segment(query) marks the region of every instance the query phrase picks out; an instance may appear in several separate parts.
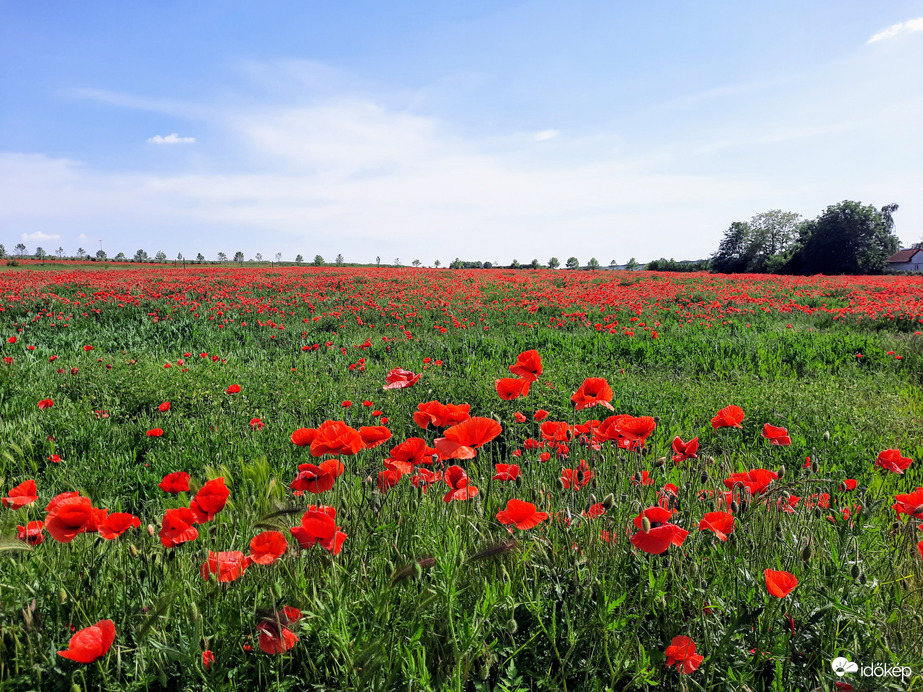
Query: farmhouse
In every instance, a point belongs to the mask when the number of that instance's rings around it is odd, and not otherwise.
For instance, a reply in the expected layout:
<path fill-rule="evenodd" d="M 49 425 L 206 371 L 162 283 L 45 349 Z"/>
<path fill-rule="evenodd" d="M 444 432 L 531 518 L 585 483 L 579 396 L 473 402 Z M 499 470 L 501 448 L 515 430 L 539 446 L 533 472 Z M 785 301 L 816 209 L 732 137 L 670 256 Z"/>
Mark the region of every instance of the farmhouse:
<path fill-rule="evenodd" d="M 896 271 L 923 271 L 923 249 L 917 248 L 912 248 L 899 251 L 887 259 L 889 268 Z"/>

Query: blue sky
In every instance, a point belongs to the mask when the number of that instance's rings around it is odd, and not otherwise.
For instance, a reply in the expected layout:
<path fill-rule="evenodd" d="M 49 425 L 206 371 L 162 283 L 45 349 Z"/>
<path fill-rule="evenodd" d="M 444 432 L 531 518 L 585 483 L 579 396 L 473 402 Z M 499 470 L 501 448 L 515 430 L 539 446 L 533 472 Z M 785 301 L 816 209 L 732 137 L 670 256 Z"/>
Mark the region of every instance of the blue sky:
<path fill-rule="evenodd" d="M 495 2 L 436 3 L 392 2 L 85 2 L 0 0 L 0 242 L 76 252 L 77 247 L 131 255 L 136 249 L 214 258 L 217 252 L 310 257 L 344 255 L 347 261 L 480 259 L 505 263 L 552 257 L 609 260 L 707 257 L 730 223 L 776 207 L 814 218 L 827 206 L 847 198 L 878 206 L 897 201 L 896 230 L 906 245 L 923 239 L 923 90 L 923 2 L 812 1 L 759 3 Z"/>

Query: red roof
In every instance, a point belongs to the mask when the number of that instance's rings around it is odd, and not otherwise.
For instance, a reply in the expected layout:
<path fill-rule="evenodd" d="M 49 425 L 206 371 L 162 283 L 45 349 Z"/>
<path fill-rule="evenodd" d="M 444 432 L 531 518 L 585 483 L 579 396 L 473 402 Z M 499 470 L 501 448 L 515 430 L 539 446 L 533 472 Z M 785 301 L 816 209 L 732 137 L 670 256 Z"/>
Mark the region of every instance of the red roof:
<path fill-rule="evenodd" d="M 901 250 L 887 259 L 888 263 L 903 263 L 910 262 L 913 257 L 919 252 L 923 251 L 917 248 L 910 249 Z"/>

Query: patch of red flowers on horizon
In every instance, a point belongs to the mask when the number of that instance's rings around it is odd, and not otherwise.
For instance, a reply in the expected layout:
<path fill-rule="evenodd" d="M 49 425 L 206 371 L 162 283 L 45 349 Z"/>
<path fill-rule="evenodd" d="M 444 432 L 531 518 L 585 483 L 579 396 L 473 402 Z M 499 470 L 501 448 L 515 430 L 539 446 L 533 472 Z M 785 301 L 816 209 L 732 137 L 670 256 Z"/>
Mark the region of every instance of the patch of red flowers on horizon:
<path fill-rule="evenodd" d="M 711 423 L 714 429 L 725 427 L 733 427 L 742 428 L 741 424 L 745 416 L 744 411 L 738 406 L 734 405 L 730 405 L 720 410 L 712 419 Z"/>
<path fill-rule="evenodd" d="M 114 642 L 116 634 L 114 623 L 110 620 L 101 620 L 94 625 L 80 630 L 71 637 L 67 650 L 57 652 L 59 656 L 81 663 L 92 663 L 106 654 Z"/>

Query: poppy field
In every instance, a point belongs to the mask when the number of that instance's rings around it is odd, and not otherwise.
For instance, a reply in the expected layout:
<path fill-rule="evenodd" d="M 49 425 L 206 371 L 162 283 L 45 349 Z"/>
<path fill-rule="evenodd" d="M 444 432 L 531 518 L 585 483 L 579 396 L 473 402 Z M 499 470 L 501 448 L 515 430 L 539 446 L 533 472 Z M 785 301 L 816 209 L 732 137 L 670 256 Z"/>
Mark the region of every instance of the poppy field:
<path fill-rule="evenodd" d="M 198 267 L 2 272 L 0 291 L 0 690 L 654 690 L 902 690 L 923 689 L 923 277 L 806 277 L 563 271 Z M 842 657 L 860 665 L 858 672 L 835 672 L 830 662 Z"/>

